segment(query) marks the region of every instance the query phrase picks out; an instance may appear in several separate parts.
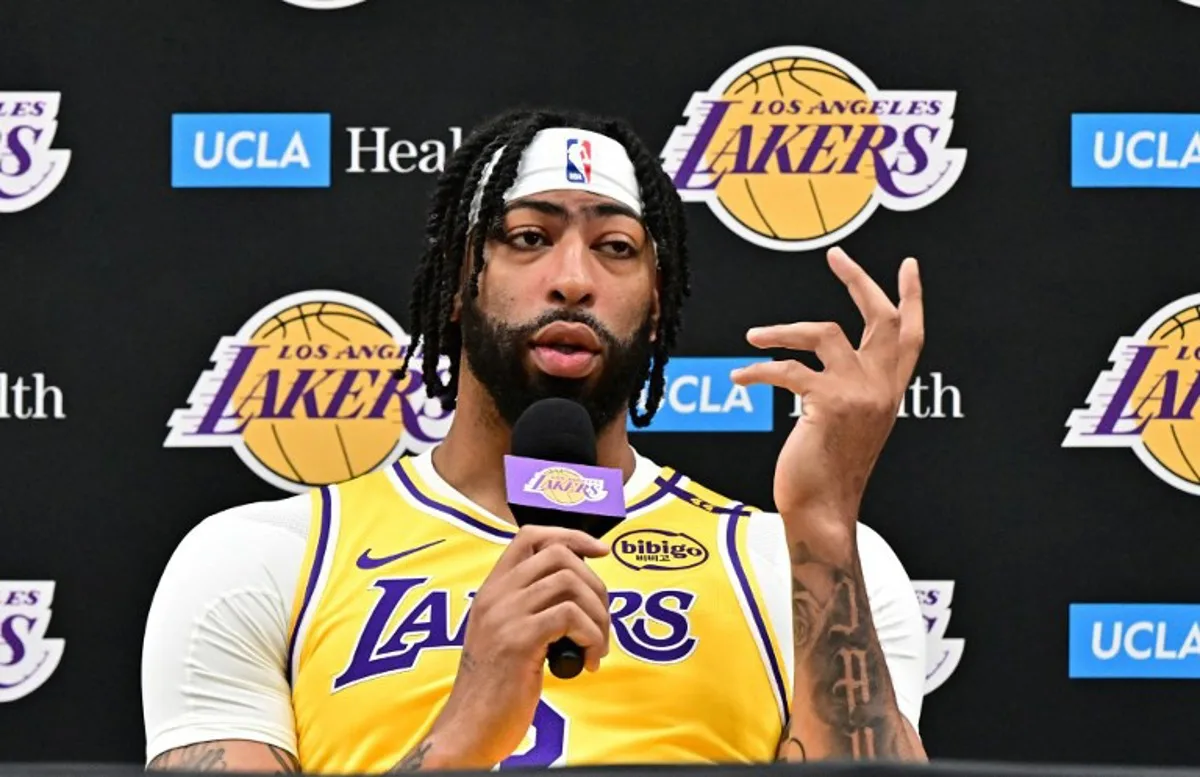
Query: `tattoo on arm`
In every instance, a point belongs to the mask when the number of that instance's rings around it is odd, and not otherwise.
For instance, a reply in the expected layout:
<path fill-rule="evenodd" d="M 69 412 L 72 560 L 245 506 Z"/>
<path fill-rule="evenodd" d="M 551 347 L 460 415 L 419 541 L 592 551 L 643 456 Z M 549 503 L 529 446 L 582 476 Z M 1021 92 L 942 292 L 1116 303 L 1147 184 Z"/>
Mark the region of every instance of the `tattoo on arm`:
<path fill-rule="evenodd" d="M 425 757 L 429 750 L 432 744 L 432 740 L 427 737 L 387 772 L 389 773 L 413 771 L 417 771 L 421 769 L 423 765 Z"/>
<path fill-rule="evenodd" d="M 269 751 L 280 767 L 275 773 L 300 773 L 299 765 L 295 757 L 290 753 L 280 748 L 268 744 Z"/>
<path fill-rule="evenodd" d="M 776 762 L 807 762 L 807 754 L 802 742 L 791 732 L 791 719 L 785 724 L 777 748 Z"/>
<path fill-rule="evenodd" d="M 231 771 L 226 759 L 228 742 L 217 741 L 201 743 L 167 751 L 153 759 L 147 767 L 147 771 L 158 770 L 193 772 Z M 232 771 L 257 771 L 281 774 L 299 773 L 300 769 L 296 758 L 286 750 L 270 745 L 265 745 L 278 768 L 244 769 L 235 764 Z"/>
<path fill-rule="evenodd" d="M 225 761 L 225 747 L 223 743 L 205 742 L 168 751 L 158 756 L 147 765 L 147 770 L 163 770 L 196 772 L 217 771 L 227 771 L 228 767 Z"/>
<path fill-rule="evenodd" d="M 803 541 L 792 547 L 794 645 L 797 673 L 804 672 L 809 679 L 813 720 L 802 723 L 793 716 L 784 730 L 778 750 L 779 760 L 806 760 L 807 753 L 820 741 L 831 757 L 845 757 L 855 759 L 900 758 L 916 754 L 904 732 L 904 723 L 895 705 L 891 679 L 872 623 L 870 607 L 857 555 L 845 566 L 819 559 Z"/>

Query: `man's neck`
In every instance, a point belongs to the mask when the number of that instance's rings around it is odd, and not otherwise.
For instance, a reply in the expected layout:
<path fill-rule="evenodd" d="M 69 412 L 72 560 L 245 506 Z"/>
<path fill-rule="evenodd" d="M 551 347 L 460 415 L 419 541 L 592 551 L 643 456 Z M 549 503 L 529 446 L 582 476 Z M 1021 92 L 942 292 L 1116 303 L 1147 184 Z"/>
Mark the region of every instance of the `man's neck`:
<path fill-rule="evenodd" d="M 510 521 L 514 520 L 507 503 L 503 456 L 511 451 L 511 429 L 496 414 L 489 398 L 466 397 L 460 385 L 459 400 L 451 426 L 445 438 L 432 452 L 432 463 L 439 476 L 468 499 L 495 515 Z M 621 469 L 624 482 L 632 476 L 636 463 L 636 458 L 629 443 L 622 415 L 597 435 L 597 466 Z"/>

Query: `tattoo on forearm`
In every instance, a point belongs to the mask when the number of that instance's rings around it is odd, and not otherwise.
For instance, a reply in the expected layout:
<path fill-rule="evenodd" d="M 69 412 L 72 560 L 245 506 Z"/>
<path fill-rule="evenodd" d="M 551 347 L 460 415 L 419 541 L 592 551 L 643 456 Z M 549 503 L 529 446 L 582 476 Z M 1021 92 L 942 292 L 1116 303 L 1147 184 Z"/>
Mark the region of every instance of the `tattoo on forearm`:
<path fill-rule="evenodd" d="M 154 758 L 147 767 L 147 770 L 163 770 L 196 772 L 217 771 L 227 771 L 228 767 L 225 761 L 225 747 L 221 743 L 205 742 L 168 751 Z"/>
<path fill-rule="evenodd" d="M 280 767 L 275 773 L 300 773 L 299 765 L 292 754 L 275 746 L 268 745 L 269 751 Z"/>
<path fill-rule="evenodd" d="M 790 719 L 785 725 L 778 744 L 776 762 L 807 762 L 807 754 L 802 742 L 791 733 Z"/>
<path fill-rule="evenodd" d="M 389 771 L 389 773 L 412 771 L 417 771 L 421 769 L 423 765 L 425 757 L 430 748 L 432 743 L 431 739 L 427 738 L 420 743 L 394 766 Z"/>
<path fill-rule="evenodd" d="M 168 751 L 153 759 L 146 770 L 161 770 L 194 772 L 229 771 L 230 767 L 226 760 L 228 742 L 205 742 Z M 257 771 L 284 774 L 300 773 L 300 769 L 295 756 L 283 749 L 270 745 L 265 745 L 278 767 L 273 772 L 269 769 L 244 769 L 234 766 L 233 771 Z"/>
<path fill-rule="evenodd" d="M 831 755 L 859 759 L 898 757 L 909 754 L 903 724 L 893 703 L 891 680 L 872 624 L 870 608 L 857 557 L 850 567 L 834 565 L 816 557 L 806 543 L 801 542 L 792 547 L 794 644 L 798 672 L 805 671 L 811 677 L 812 709 L 825 731 L 799 731 L 800 725 L 793 719 L 786 728 L 777 753 L 784 760 L 804 760 L 807 750 L 800 737 L 808 737 L 810 747 L 821 739 Z"/>

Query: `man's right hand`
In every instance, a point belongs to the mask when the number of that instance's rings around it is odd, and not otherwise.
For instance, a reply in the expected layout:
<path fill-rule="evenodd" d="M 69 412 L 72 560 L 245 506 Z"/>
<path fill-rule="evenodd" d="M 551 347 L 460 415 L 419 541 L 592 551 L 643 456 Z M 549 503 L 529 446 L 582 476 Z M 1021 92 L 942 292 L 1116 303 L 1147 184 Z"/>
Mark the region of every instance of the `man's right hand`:
<path fill-rule="evenodd" d="M 583 650 L 586 669 L 596 671 L 609 649 L 610 620 L 608 594 L 600 579 L 582 560 L 609 554 L 607 545 L 582 532 L 554 527 L 528 526 L 521 528 L 475 596 L 470 609 L 458 672 L 451 694 L 427 738 L 393 770 L 432 768 L 489 769 L 513 753 L 530 727 L 540 697 L 548 645 L 567 636 Z"/>

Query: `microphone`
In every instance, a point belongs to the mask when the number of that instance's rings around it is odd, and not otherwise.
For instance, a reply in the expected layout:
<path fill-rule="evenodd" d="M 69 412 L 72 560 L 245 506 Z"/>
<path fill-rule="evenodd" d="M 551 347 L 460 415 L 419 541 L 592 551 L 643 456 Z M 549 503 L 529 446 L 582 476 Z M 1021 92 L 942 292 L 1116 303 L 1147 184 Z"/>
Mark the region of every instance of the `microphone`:
<path fill-rule="evenodd" d="M 619 469 L 596 467 L 596 437 L 588 412 L 578 403 L 563 398 L 547 398 L 534 403 L 519 417 L 512 430 L 512 455 L 505 455 L 507 501 L 519 526 L 533 525 L 554 526 L 581 530 L 599 539 L 624 519 L 623 477 Z M 584 667 L 583 652 L 571 639 L 563 637 L 548 646 L 547 662 L 553 675 L 565 680 L 577 676 Z"/>

